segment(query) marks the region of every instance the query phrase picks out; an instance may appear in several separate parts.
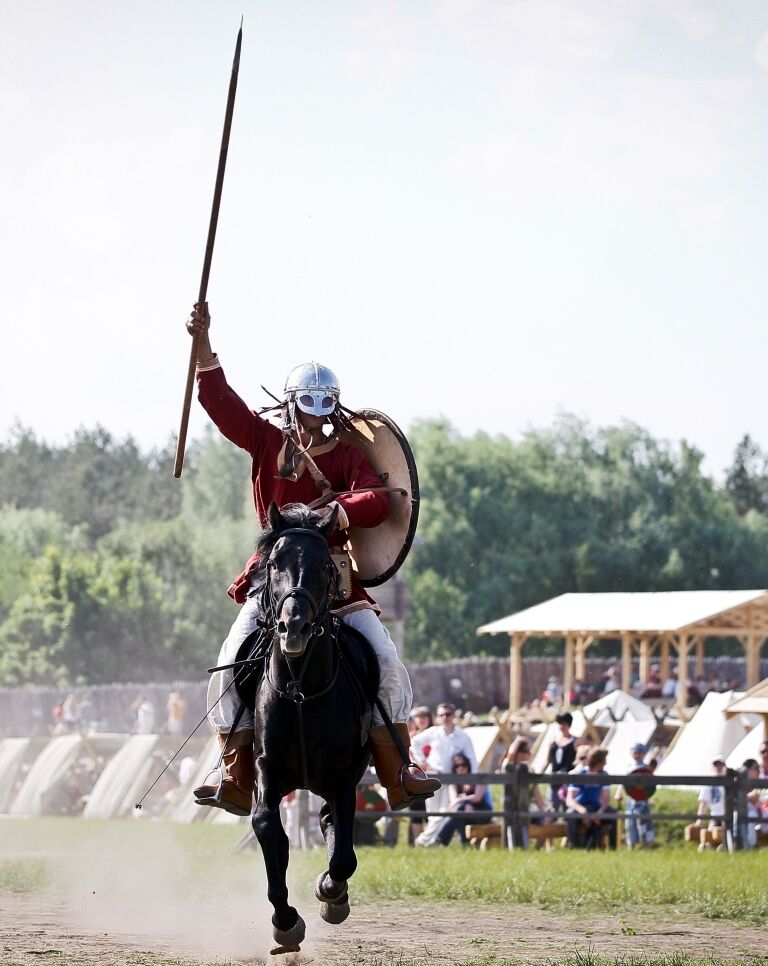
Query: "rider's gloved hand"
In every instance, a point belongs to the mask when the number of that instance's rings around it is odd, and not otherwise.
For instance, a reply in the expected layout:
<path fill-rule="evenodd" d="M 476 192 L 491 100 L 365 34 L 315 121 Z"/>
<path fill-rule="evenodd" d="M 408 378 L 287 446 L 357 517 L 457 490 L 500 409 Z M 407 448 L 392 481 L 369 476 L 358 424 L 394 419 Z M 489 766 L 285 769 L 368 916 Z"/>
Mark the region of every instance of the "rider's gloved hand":
<path fill-rule="evenodd" d="M 344 509 L 336 500 L 327 505 L 329 506 L 326 508 L 332 512 L 334 509 L 338 509 L 337 524 L 337 529 L 342 530 L 346 530 L 349 526 L 349 519 Z"/>
<path fill-rule="evenodd" d="M 196 303 L 186 323 L 186 327 L 189 334 L 198 338 L 197 364 L 202 368 L 209 367 L 217 364 L 217 357 L 211 348 L 208 333 L 211 321 L 207 301 L 201 304 Z"/>

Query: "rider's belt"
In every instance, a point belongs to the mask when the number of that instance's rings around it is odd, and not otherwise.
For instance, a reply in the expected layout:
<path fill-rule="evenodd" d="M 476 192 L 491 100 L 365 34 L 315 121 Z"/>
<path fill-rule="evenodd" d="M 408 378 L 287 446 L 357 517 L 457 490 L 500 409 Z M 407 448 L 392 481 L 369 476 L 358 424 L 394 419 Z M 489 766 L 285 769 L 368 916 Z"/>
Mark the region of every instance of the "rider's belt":
<path fill-rule="evenodd" d="M 338 574 L 338 582 L 335 600 L 347 600 L 351 597 L 352 591 L 352 564 L 349 552 L 341 548 L 332 547 L 331 550 L 331 557 Z"/>

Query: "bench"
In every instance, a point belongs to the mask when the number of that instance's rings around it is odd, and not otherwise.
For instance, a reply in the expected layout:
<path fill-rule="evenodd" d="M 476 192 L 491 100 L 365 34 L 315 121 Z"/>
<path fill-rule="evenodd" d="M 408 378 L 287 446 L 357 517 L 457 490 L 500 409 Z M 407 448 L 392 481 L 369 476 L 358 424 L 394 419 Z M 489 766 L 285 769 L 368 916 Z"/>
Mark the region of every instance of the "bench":
<path fill-rule="evenodd" d="M 470 825 L 466 827 L 466 835 L 470 845 L 483 851 L 492 848 L 501 847 L 502 825 L 498 822 L 489 823 Z M 529 842 L 541 843 L 561 839 L 567 835 L 566 823 L 562 821 L 550 821 L 542 824 L 534 823 L 528 823 Z"/>
<path fill-rule="evenodd" d="M 699 848 L 703 850 L 708 847 L 717 848 L 723 845 L 725 828 L 721 826 L 710 829 L 705 826 L 698 826 L 694 823 L 685 827 L 684 832 L 684 838 L 686 842 L 693 842 L 699 844 Z M 760 830 L 757 834 L 757 847 L 763 847 L 768 846 L 768 831 Z"/>

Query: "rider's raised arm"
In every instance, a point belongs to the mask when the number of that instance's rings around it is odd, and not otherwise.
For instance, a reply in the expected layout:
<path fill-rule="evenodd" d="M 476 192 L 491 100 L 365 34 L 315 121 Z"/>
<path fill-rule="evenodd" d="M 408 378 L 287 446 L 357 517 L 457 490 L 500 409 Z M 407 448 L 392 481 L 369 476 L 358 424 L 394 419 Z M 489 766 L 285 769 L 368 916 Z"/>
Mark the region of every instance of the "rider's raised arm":
<path fill-rule="evenodd" d="M 233 443 L 249 452 L 254 458 L 258 458 L 262 445 L 264 435 L 271 427 L 255 413 L 249 409 L 247 405 L 228 384 L 217 355 L 211 348 L 209 336 L 210 317 L 207 304 L 195 306 L 186 325 L 188 332 L 198 337 L 197 370 L 198 397 L 202 406 L 221 433 Z"/>
<path fill-rule="evenodd" d="M 337 501 L 346 514 L 349 526 L 358 527 L 376 527 L 386 519 L 389 513 L 389 493 L 363 491 L 358 493 L 352 492 L 338 497 Z M 344 456 L 345 464 L 344 471 L 347 489 L 353 491 L 366 487 L 378 488 L 383 486 L 382 482 L 363 453 L 353 447 L 347 447 Z"/>

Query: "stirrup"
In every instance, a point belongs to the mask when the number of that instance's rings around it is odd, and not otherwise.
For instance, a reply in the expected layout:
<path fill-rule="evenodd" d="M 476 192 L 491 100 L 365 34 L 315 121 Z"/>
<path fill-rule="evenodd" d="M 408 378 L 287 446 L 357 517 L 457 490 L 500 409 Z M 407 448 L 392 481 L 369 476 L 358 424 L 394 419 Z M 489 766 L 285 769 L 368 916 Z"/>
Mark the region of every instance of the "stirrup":
<path fill-rule="evenodd" d="M 200 788 L 205 787 L 208 783 L 207 779 L 212 775 L 218 775 L 218 780 L 215 784 L 217 788 L 217 794 L 220 794 L 225 775 L 223 764 L 219 764 L 205 773 L 203 780 L 193 791 L 196 799 L 198 798 L 197 791 Z M 207 798 L 203 800 L 207 803 L 208 799 Z M 212 781 L 210 784 L 213 785 Z"/>

